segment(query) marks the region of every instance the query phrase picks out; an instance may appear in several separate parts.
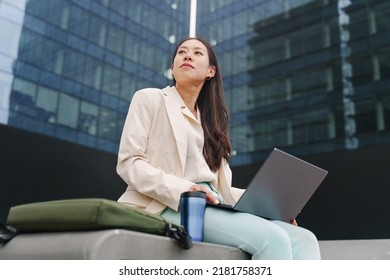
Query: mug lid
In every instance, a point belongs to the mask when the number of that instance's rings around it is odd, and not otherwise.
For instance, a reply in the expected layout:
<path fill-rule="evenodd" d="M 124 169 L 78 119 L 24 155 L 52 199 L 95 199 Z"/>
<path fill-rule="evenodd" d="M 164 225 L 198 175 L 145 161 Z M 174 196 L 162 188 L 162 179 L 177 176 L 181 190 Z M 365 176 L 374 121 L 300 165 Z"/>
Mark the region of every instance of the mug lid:
<path fill-rule="evenodd" d="M 186 192 L 185 192 L 181 194 L 181 198 L 184 197 L 195 197 L 204 198 L 205 200 L 206 196 L 206 193 L 202 191 L 188 191 Z"/>

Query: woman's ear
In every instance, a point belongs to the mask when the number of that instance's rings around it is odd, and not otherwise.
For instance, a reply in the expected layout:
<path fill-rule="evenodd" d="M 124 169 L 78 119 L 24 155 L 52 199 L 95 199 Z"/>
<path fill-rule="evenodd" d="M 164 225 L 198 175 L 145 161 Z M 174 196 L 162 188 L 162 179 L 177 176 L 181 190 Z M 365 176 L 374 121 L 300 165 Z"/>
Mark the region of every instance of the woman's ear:
<path fill-rule="evenodd" d="M 216 72 L 216 67 L 214 65 L 210 65 L 212 66 L 209 66 L 209 71 L 207 76 L 211 78 L 213 78 L 215 76 Z"/>

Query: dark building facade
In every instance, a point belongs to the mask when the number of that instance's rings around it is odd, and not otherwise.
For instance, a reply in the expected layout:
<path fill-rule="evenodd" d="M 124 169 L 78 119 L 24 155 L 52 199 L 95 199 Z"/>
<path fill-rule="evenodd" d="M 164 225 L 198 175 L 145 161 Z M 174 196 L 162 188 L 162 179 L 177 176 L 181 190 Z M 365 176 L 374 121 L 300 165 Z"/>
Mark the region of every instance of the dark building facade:
<path fill-rule="evenodd" d="M 226 96 L 231 115 L 231 136 L 234 152 L 231 162 L 234 186 L 245 186 L 273 147 L 277 147 L 329 170 L 328 176 L 298 218 L 300 224 L 313 230 L 320 239 L 389 238 L 390 227 L 384 223 L 390 189 L 387 176 L 390 146 L 390 1 L 380 0 L 197 0 L 197 35 L 209 39 L 216 49 L 221 64 Z M 81 197 L 103 197 L 116 199 L 126 186 L 115 173 L 116 156 L 121 130 L 132 94 L 139 88 L 164 86 L 171 83 L 170 74 L 171 54 L 177 41 L 189 33 L 190 0 L 39 0 L 21 1 L 1 0 L 0 5 L 0 95 L 1 174 L 0 220 L 4 221 L 10 205 L 41 200 Z M 369 211 L 362 211 L 362 205 L 368 205 Z"/>
<path fill-rule="evenodd" d="M 221 61 L 227 98 L 232 116 L 231 135 L 236 154 L 232 162 L 234 166 L 262 161 L 272 147 L 276 146 L 300 156 L 319 154 L 390 144 L 390 81 L 389 70 L 390 44 L 389 27 L 390 3 L 386 1 L 291 0 L 286 1 L 252 0 L 254 1 L 199 1 L 198 34 L 207 38 L 214 42 Z"/>
<path fill-rule="evenodd" d="M 39 133 L 116 154 L 124 120 L 132 94 L 139 88 L 148 87 L 159 87 L 169 83 L 170 55 L 177 40 L 188 34 L 189 2 L 169 0 L 163 1 L 154 1 L 118 0 L 114 1 L 96 0 L 73 1 L 69 0 L 34 0 L 32 1 L 2 1 L 2 31 L 8 38 L 2 42 L 9 47 L 3 51 L 1 60 L 7 61 L 9 65 L 3 67 L 1 74 L 7 82 L 8 92 L 3 92 L 1 108 L 4 115 L 2 123 L 15 127 Z"/>

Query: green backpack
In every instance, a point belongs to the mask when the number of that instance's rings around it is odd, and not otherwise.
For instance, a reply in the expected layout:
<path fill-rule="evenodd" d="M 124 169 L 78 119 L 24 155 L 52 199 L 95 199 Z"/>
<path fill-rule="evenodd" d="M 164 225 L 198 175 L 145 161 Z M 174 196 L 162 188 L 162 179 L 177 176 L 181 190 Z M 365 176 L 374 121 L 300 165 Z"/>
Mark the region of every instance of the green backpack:
<path fill-rule="evenodd" d="M 192 242 L 190 237 L 185 230 L 183 226 L 170 223 L 163 219 L 161 216 L 149 213 L 143 210 L 129 207 L 118 202 L 99 198 L 88 198 L 86 199 L 78 199 L 58 200 L 25 204 L 11 207 L 7 221 L 7 226 L 2 225 L 0 237 L 0 243 L 4 244 L 19 233 L 35 232 L 78 231 L 108 229 L 118 228 L 159 235 L 167 236 L 178 241 L 179 246 L 184 249 L 188 249 L 192 247 Z"/>

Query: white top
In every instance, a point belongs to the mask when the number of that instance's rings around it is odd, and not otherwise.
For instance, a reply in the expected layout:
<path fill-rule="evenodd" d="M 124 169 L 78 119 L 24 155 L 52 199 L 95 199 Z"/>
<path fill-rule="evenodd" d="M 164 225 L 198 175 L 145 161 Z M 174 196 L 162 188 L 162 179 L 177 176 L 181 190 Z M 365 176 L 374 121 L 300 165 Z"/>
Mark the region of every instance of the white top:
<path fill-rule="evenodd" d="M 193 182 L 210 182 L 217 186 L 217 174 L 211 171 L 205 159 L 203 154 L 204 140 L 204 134 L 203 129 L 201 125 L 200 118 L 201 113 L 198 107 L 197 114 L 197 118 L 193 115 L 189 108 L 187 108 L 179 93 L 177 94 L 181 105 L 183 109 L 182 111 L 185 118 L 188 132 L 188 144 L 186 162 L 184 173 L 184 177 Z"/>

